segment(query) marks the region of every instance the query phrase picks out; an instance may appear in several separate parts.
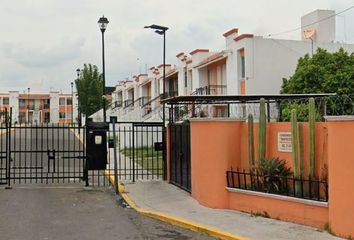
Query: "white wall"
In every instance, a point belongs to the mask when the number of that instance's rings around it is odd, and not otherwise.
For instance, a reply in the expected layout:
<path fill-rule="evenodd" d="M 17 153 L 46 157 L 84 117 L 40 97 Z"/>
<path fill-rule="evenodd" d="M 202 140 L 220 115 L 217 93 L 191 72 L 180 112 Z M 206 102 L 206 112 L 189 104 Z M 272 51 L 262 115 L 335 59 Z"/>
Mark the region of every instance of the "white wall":
<path fill-rule="evenodd" d="M 59 92 L 50 92 L 50 122 L 53 123 L 58 123 L 59 121 Z"/>
<path fill-rule="evenodd" d="M 11 119 L 12 117 L 12 123 L 18 122 L 19 108 L 19 92 L 17 91 L 10 91 L 9 94 L 9 107 L 12 108 L 12 114 Z"/>
<path fill-rule="evenodd" d="M 256 37 L 254 38 L 247 38 L 235 43 L 232 47 L 233 55 L 228 58 L 227 73 L 228 94 L 239 94 L 239 82 L 235 80 L 235 76 L 238 76 L 237 70 L 237 63 L 235 65 L 235 58 L 237 62 L 237 49 L 245 48 L 246 84 L 246 94 L 279 94 L 281 87 L 283 78 L 288 78 L 294 74 L 296 67 L 299 58 L 303 56 L 307 53 L 311 54 L 311 41 L 282 40 L 278 39 L 267 39 L 260 37 Z M 319 47 L 324 48 L 331 52 L 337 51 L 342 47 L 350 53 L 354 51 L 354 45 L 334 43 L 318 43 L 314 46 L 315 50 Z M 234 68 L 229 69 L 233 64 Z"/>
<path fill-rule="evenodd" d="M 301 26 L 308 26 L 303 29 L 304 30 L 309 29 L 313 29 L 315 30 L 315 34 L 312 39 L 316 42 L 322 43 L 329 42 L 334 42 L 336 39 L 336 34 L 335 36 L 336 31 L 335 26 L 336 25 L 335 21 L 336 17 L 329 17 L 334 15 L 336 11 L 330 10 L 316 10 L 306 15 L 301 17 Z M 303 33 L 302 35 L 302 39 L 305 40 Z"/>

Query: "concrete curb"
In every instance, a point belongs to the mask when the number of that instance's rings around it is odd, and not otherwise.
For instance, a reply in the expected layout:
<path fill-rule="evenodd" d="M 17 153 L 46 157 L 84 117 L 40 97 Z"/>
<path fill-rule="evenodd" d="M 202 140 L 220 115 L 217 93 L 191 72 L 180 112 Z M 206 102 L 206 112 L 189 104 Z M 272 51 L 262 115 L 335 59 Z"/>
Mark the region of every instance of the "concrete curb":
<path fill-rule="evenodd" d="M 243 237 L 232 234 L 228 232 L 224 231 L 208 226 L 200 224 L 190 221 L 174 216 L 160 212 L 147 210 L 142 208 L 138 207 L 135 203 L 124 191 L 124 186 L 120 183 L 119 184 L 120 193 L 123 198 L 129 205 L 133 209 L 143 215 L 165 222 L 169 223 L 173 225 L 191 230 L 197 232 L 201 233 L 205 233 L 209 235 L 220 239 L 229 240 L 248 240 L 248 238 Z M 105 171 L 105 176 L 108 177 L 111 184 L 114 185 L 114 176 L 110 175 L 108 171 Z"/>

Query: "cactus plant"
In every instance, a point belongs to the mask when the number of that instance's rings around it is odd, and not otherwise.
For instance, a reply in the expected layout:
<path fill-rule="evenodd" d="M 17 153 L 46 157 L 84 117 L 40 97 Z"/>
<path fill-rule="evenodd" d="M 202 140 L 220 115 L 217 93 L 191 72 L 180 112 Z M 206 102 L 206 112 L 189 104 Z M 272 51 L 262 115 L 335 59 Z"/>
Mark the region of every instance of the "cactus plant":
<path fill-rule="evenodd" d="M 314 177 L 315 157 L 315 129 L 316 115 L 315 102 L 314 98 L 310 98 L 309 101 L 309 141 L 310 145 L 309 152 L 309 163 L 310 161 L 309 174 L 312 179 Z"/>
<path fill-rule="evenodd" d="M 248 116 L 248 141 L 249 159 L 249 168 L 250 172 L 253 172 L 254 166 L 255 165 L 254 160 L 254 138 L 253 121 L 253 116 L 254 115 L 250 114 Z"/>
<path fill-rule="evenodd" d="M 259 126 L 259 133 L 258 140 L 259 138 L 258 149 L 258 159 L 265 159 L 266 151 L 266 121 L 265 104 L 265 100 L 266 99 L 262 98 L 260 100 L 260 107 Z"/>
<path fill-rule="evenodd" d="M 293 109 L 291 111 L 291 129 L 292 135 L 291 133 L 292 141 L 292 152 L 293 170 L 294 176 L 297 177 L 298 175 L 298 148 L 297 125 L 297 120 L 296 111 L 297 110 Z"/>
<path fill-rule="evenodd" d="M 298 123 L 298 131 L 299 149 L 299 175 L 302 177 L 300 178 L 304 178 L 304 147 L 303 130 L 303 123 Z"/>
<path fill-rule="evenodd" d="M 299 178 L 298 169 L 298 141 L 297 126 L 297 116 L 296 111 L 297 110 L 293 109 L 291 111 L 291 118 L 292 144 L 292 154 L 293 166 L 293 170 L 294 178 L 297 179 Z M 301 187 L 300 182 L 295 180 L 295 187 L 294 191 L 296 197 L 297 196 L 301 193 L 300 192 Z"/>

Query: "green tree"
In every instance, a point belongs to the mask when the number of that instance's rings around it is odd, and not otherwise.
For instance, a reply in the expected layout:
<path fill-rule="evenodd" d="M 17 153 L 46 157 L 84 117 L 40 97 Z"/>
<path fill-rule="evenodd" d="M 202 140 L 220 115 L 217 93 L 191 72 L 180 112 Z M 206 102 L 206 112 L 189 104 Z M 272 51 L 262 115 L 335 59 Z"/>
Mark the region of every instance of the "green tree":
<path fill-rule="evenodd" d="M 354 93 L 354 54 L 349 54 L 341 48 L 338 52 L 330 53 L 323 49 L 319 48 L 315 54 L 311 57 L 307 54 L 303 57 L 299 59 L 294 75 L 287 79 L 283 79 L 283 83 L 281 93 L 293 94 L 298 93 L 326 93 L 349 94 Z"/>
<path fill-rule="evenodd" d="M 280 93 L 285 94 L 328 93 L 336 93 L 340 96 L 326 102 L 327 110 L 331 113 L 345 114 L 351 112 L 353 109 L 353 105 L 348 104 L 347 101 L 352 102 L 354 90 L 354 54 L 349 54 L 341 48 L 338 52 L 331 53 L 324 49 L 319 48 L 312 57 L 308 54 L 298 60 L 298 63 L 294 75 L 287 79 L 283 79 L 283 82 Z M 282 105 L 284 119 L 290 119 L 290 112 L 292 108 L 298 109 L 300 114 L 299 119 L 301 121 L 306 121 L 308 114 L 306 103 L 291 103 Z M 318 112 L 319 118 L 322 118 Z M 317 109 L 321 112 L 323 110 Z"/>
<path fill-rule="evenodd" d="M 80 77 L 80 78 L 75 81 L 76 89 L 77 89 L 79 109 L 81 113 L 86 114 L 84 115 L 89 116 L 96 112 L 102 108 L 102 86 L 103 88 L 102 74 L 99 73 L 97 66 L 89 64 L 84 64 L 84 68 Z"/>

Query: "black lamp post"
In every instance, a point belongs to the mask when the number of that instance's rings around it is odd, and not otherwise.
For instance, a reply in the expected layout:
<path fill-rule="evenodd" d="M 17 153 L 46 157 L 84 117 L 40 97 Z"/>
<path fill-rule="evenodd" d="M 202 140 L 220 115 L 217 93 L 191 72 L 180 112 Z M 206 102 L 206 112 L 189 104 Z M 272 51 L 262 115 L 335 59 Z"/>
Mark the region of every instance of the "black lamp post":
<path fill-rule="evenodd" d="M 158 25 L 153 24 L 153 25 L 143 27 L 155 30 L 155 34 L 156 33 L 160 35 L 163 35 L 163 91 L 162 98 L 163 100 L 166 96 L 165 81 L 165 65 L 166 47 L 166 32 L 168 29 L 168 27 Z M 163 103 L 163 123 L 165 126 L 165 103 Z"/>
<path fill-rule="evenodd" d="M 103 90 L 102 100 L 103 102 L 103 117 L 105 123 L 106 121 L 106 110 L 105 91 L 105 58 L 104 39 L 104 33 L 106 29 L 109 22 L 107 18 L 103 16 L 98 20 L 98 24 L 102 34 L 102 68 Z"/>
<path fill-rule="evenodd" d="M 81 126 L 81 114 L 79 106 L 79 103 L 78 106 L 78 121 L 80 128 Z M 78 69 L 76 69 L 77 75 L 77 80 L 79 80 L 81 71 L 78 67 Z"/>
<path fill-rule="evenodd" d="M 72 116 L 71 121 L 73 125 L 74 122 L 74 112 L 73 103 L 74 101 L 73 88 L 74 83 L 73 82 L 69 83 L 71 84 L 71 94 L 72 98 L 71 103 L 71 110 Z"/>
<path fill-rule="evenodd" d="M 165 82 L 165 67 L 166 43 L 166 32 L 168 29 L 168 27 L 157 25 L 153 24 L 153 25 L 143 27 L 146 28 L 155 30 L 155 34 L 156 33 L 160 35 L 163 35 L 163 90 L 162 99 L 165 99 L 166 95 Z M 167 179 L 167 175 L 166 170 L 167 172 L 166 155 L 166 139 L 165 120 L 165 104 L 164 102 L 162 106 L 163 110 L 162 112 L 163 114 L 163 129 L 164 129 L 162 133 L 163 143 L 163 154 L 164 165 L 163 167 L 164 171 L 164 175 L 163 177 L 165 181 Z"/>
<path fill-rule="evenodd" d="M 27 91 L 27 121 L 25 121 L 29 123 L 29 117 L 30 103 L 30 89 L 28 86 Z"/>

